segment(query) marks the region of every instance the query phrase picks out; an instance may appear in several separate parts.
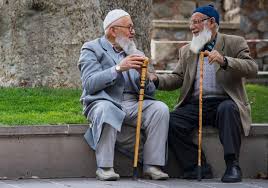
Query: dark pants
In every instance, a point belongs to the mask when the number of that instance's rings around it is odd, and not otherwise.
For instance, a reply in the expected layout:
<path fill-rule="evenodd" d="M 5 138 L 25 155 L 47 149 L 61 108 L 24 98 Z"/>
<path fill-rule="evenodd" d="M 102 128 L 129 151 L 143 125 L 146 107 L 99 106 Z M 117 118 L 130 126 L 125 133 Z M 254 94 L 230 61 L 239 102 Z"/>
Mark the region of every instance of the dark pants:
<path fill-rule="evenodd" d="M 175 154 L 176 158 L 185 171 L 192 169 L 197 165 L 198 157 L 198 146 L 193 143 L 193 130 L 198 127 L 199 102 L 198 99 L 191 99 L 188 103 L 182 106 L 177 108 L 172 112 L 170 114 L 170 123 L 168 140 L 169 142 L 169 146 Z M 211 126 L 216 127 L 219 131 L 219 135 L 220 141 L 223 146 L 224 152 L 224 157 L 231 155 L 238 159 L 239 155 L 240 148 L 241 142 L 241 122 L 240 117 L 239 110 L 236 104 L 231 99 L 211 98 L 204 98 L 203 101 L 203 126 Z M 206 165 L 206 158 L 202 150 L 202 165 Z"/>

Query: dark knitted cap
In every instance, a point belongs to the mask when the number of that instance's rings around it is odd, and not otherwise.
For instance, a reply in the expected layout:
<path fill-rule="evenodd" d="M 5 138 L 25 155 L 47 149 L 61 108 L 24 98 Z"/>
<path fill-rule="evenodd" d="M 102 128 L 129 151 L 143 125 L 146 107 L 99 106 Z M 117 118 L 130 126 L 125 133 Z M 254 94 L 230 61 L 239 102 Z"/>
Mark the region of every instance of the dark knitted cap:
<path fill-rule="evenodd" d="M 193 13 L 193 14 L 197 12 L 201 13 L 208 16 L 209 17 L 214 17 L 218 25 L 219 25 L 219 15 L 218 11 L 214 8 L 214 6 L 210 4 L 211 5 L 208 5 L 196 8 Z"/>

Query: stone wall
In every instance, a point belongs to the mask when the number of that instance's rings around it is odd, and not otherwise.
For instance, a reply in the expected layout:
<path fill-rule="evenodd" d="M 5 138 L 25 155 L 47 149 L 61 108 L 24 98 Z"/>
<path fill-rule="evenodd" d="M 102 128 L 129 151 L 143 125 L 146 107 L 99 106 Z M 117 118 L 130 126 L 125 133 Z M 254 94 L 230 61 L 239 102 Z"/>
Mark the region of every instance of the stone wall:
<path fill-rule="evenodd" d="M 191 16 L 191 14 L 195 8 L 201 6 L 209 4 L 212 4 L 219 12 L 220 16 L 222 19 L 222 21 L 235 22 L 239 22 L 239 15 L 237 12 L 237 8 L 239 8 L 240 2 L 240 0 L 186 0 L 153 0 L 153 19 L 174 20 L 186 20 L 188 21 Z"/>
<path fill-rule="evenodd" d="M 106 0 L 86 0 L 60 0 L 56 1 L 52 0 L 0 0 L 0 86 L 16 86 L 35 87 L 39 86 L 56 87 L 80 87 L 80 74 L 77 67 L 80 49 L 82 45 L 85 41 L 100 37 L 103 33 L 102 24 L 102 20 L 108 11 L 114 8 L 122 8 L 128 11 L 134 18 L 134 23 L 136 23 L 137 35 L 140 49 L 144 50 L 146 54 L 149 54 L 150 48 L 149 34 L 150 24 L 151 1 L 145 1 L 141 3 L 137 0 L 129 0 L 125 1 L 119 0 L 110 1 Z"/>
<path fill-rule="evenodd" d="M 241 19 L 240 26 L 242 34 L 247 39 L 253 39 L 249 44 L 251 51 L 252 56 L 255 58 L 261 71 L 268 71 L 268 1 L 266 0 L 256 0 L 258 1 L 243 0 L 241 4 Z M 266 39 L 266 41 L 254 41 L 254 39 Z"/>

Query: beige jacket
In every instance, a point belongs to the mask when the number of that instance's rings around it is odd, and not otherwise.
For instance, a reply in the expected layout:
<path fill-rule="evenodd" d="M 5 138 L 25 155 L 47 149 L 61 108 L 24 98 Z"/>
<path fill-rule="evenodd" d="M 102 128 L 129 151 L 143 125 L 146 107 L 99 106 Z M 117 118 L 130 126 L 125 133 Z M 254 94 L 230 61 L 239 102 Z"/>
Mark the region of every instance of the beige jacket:
<path fill-rule="evenodd" d="M 256 77 L 257 73 L 257 65 L 255 61 L 250 56 L 249 49 L 247 43 L 244 38 L 237 36 L 218 33 L 215 48 L 219 53 L 225 56 L 228 61 L 228 66 L 226 70 L 222 69 L 216 61 L 214 65 L 216 68 L 216 77 L 218 84 L 219 82 L 226 92 L 238 106 L 239 110 L 244 133 L 247 136 L 249 133 L 251 122 L 251 112 L 250 105 L 245 89 L 244 78 Z M 180 106 L 191 93 L 193 86 L 197 69 L 197 55 L 191 52 L 188 45 L 183 46 L 179 51 L 179 60 L 177 65 L 174 71 L 170 74 L 157 75 L 159 79 L 159 84 L 158 89 L 163 90 L 173 90 L 179 88 L 181 93 L 176 107 Z"/>

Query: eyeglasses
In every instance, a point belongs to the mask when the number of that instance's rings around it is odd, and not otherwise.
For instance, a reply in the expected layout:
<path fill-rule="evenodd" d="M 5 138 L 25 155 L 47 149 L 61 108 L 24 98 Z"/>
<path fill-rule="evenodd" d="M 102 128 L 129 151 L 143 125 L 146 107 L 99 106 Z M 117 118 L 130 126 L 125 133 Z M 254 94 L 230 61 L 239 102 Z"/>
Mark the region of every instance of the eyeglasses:
<path fill-rule="evenodd" d="M 211 19 L 209 18 L 205 18 L 203 19 L 195 20 L 191 20 L 189 21 L 189 25 L 196 25 L 201 23 L 205 21 L 206 20 Z"/>
<path fill-rule="evenodd" d="M 128 32 L 132 32 L 134 30 L 134 26 L 133 25 L 127 26 L 115 25 L 111 27 L 117 27 L 126 28 L 130 31 Z"/>

